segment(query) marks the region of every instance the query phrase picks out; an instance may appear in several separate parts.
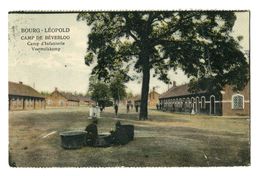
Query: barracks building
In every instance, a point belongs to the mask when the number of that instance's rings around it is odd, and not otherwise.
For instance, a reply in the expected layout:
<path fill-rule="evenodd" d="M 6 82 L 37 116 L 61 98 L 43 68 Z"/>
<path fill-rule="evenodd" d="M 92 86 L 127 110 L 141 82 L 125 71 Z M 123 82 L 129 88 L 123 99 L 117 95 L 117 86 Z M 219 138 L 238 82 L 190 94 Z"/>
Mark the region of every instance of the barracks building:
<path fill-rule="evenodd" d="M 159 109 L 166 111 L 187 113 L 202 114 L 226 116 L 250 115 L 250 104 L 249 83 L 242 91 L 234 92 L 230 86 L 225 86 L 221 92 L 210 93 L 206 91 L 200 91 L 196 93 L 192 93 L 188 91 L 188 84 L 177 86 L 174 82 L 172 87 L 167 91 L 160 95 L 159 100 Z"/>
<path fill-rule="evenodd" d="M 33 88 L 29 86 L 24 84 L 21 82 L 17 83 L 13 82 L 9 82 L 9 89 L 8 96 L 9 110 L 13 111 L 16 110 L 26 110 L 41 109 L 45 109 L 46 105 L 45 101 L 45 97 L 43 96 Z"/>

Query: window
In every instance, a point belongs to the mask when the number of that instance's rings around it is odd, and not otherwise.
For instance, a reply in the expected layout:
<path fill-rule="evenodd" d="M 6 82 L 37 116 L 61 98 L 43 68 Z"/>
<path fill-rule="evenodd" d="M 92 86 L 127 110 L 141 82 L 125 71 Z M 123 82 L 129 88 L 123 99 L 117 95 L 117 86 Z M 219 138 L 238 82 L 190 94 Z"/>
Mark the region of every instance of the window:
<path fill-rule="evenodd" d="M 15 98 L 12 99 L 12 104 L 15 109 L 17 105 L 17 99 Z"/>
<path fill-rule="evenodd" d="M 199 107 L 199 103 L 200 105 L 199 98 L 200 97 L 196 97 L 196 108 L 198 111 Z"/>
<path fill-rule="evenodd" d="M 216 112 L 216 108 L 215 105 L 216 107 L 215 101 L 215 97 L 216 96 L 212 95 L 210 97 L 210 114 L 214 115 Z"/>
<path fill-rule="evenodd" d="M 239 94 L 235 94 L 237 95 L 233 95 L 232 98 L 232 109 L 244 109 L 244 96 Z"/>
<path fill-rule="evenodd" d="M 190 100 L 191 99 L 187 98 L 187 107 L 191 106 L 190 105 Z"/>
<path fill-rule="evenodd" d="M 19 102 L 18 106 L 21 108 L 22 107 L 22 103 L 23 103 L 22 99 L 18 99 L 18 104 Z"/>
<path fill-rule="evenodd" d="M 33 101 L 34 100 L 30 99 L 30 107 L 33 107 Z"/>

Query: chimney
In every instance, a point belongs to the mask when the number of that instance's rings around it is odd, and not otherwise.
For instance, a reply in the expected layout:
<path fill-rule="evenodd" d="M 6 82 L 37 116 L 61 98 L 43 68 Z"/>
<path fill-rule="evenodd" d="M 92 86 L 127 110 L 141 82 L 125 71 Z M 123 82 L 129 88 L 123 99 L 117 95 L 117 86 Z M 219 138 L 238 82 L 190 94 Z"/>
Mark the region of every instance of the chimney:
<path fill-rule="evenodd" d="M 23 82 L 19 81 L 19 84 L 23 84 Z"/>

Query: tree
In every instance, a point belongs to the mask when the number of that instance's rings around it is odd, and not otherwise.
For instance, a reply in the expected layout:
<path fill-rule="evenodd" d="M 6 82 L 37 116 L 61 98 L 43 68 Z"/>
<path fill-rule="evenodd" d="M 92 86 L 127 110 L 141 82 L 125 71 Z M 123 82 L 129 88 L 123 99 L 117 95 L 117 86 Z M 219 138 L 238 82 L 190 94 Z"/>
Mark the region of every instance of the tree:
<path fill-rule="evenodd" d="M 124 84 L 124 80 L 121 74 L 115 74 L 111 81 L 110 82 L 109 86 L 111 95 L 114 100 L 114 102 L 118 102 L 126 97 L 126 86 Z"/>
<path fill-rule="evenodd" d="M 122 71 L 122 69 L 129 68 L 133 65 L 135 71 L 142 74 L 142 83 L 141 102 L 139 119 L 148 119 L 147 105 L 149 89 L 150 75 L 150 70 L 154 69 L 155 74 L 153 76 L 165 82 L 169 82 L 168 71 L 171 69 L 175 70 L 180 67 L 185 73 L 192 80 L 190 86 L 192 90 L 200 89 L 217 90 L 222 88 L 224 84 L 229 84 L 233 86 L 237 89 L 242 89 L 249 80 L 248 64 L 239 44 L 237 40 L 232 37 L 232 28 L 236 20 L 236 16 L 234 12 L 226 11 L 184 11 L 151 12 L 148 11 L 144 12 L 98 12 L 80 13 L 76 19 L 85 21 L 91 29 L 88 39 L 88 44 L 87 53 L 85 57 L 85 64 L 90 66 L 96 58 L 97 62 L 91 73 L 96 75 L 100 78 L 109 79 L 111 73 L 116 70 Z M 116 64 L 123 65 L 120 69 L 113 66 Z M 129 72 L 123 72 L 127 77 Z"/>
<path fill-rule="evenodd" d="M 47 91 L 42 91 L 39 93 L 45 97 L 49 96 L 51 93 Z"/>
<path fill-rule="evenodd" d="M 98 104 L 99 106 L 104 108 L 108 103 L 109 105 L 110 97 L 110 92 L 109 87 L 105 82 L 98 80 L 95 77 L 91 76 L 89 82 L 89 90 L 91 97 L 91 99 L 95 100 Z"/>
<path fill-rule="evenodd" d="M 130 91 L 126 93 L 128 94 L 126 95 L 128 99 L 135 97 L 134 96 L 132 92 Z"/>

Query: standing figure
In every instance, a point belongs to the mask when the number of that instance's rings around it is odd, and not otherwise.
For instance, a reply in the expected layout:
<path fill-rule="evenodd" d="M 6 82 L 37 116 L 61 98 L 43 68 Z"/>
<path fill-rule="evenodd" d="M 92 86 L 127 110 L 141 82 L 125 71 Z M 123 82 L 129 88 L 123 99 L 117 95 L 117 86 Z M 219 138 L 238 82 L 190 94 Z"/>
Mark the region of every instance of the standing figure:
<path fill-rule="evenodd" d="M 191 113 L 193 116 L 195 113 L 194 108 L 192 106 Z"/>
<path fill-rule="evenodd" d="M 119 104 L 115 103 L 114 108 L 116 117 L 117 117 L 118 111 L 118 105 Z"/>
<path fill-rule="evenodd" d="M 135 108 L 137 113 L 138 111 L 138 107 L 139 107 L 137 102 L 136 104 L 135 102 Z"/>
<path fill-rule="evenodd" d="M 129 109 L 130 107 L 129 103 L 127 103 L 127 113 L 129 113 Z"/>

